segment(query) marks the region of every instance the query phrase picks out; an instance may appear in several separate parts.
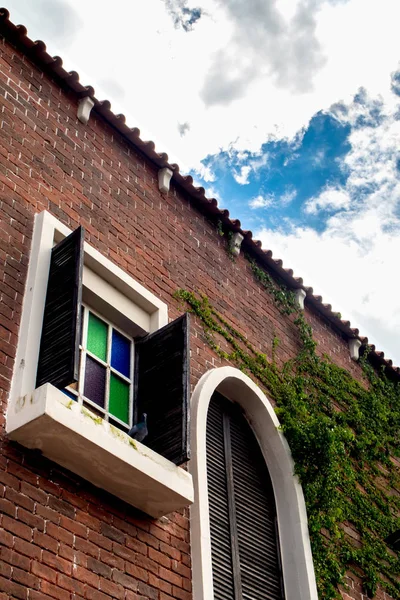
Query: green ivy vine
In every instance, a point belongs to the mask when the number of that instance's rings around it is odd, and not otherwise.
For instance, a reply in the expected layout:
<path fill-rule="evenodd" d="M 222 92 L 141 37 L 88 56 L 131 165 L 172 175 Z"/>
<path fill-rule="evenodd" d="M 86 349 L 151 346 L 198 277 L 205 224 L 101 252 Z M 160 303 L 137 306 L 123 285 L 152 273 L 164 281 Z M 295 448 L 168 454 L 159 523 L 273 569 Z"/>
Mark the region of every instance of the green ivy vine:
<path fill-rule="evenodd" d="M 320 599 L 327 600 L 340 597 L 338 585 L 345 585 L 345 573 L 349 570 L 362 577 L 364 591 L 370 598 L 375 595 L 378 585 L 395 599 L 400 598 L 400 558 L 383 542 L 390 533 L 400 528 L 400 474 L 396 458 L 400 456 L 400 385 L 388 379 L 384 372 L 377 374 L 370 365 L 366 353 L 361 360 L 365 378 L 364 385 L 352 378 L 348 372 L 334 364 L 328 358 L 317 355 L 311 327 L 297 306 L 294 294 L 275 282 L 270 275 L 249 259 L 254 276 L 273 299 L 282 314 L 288 316 L 297 328 L 301 349 L 296 358 L 287 362 L 279 369 L 275 361 L 279 340 L 275 335 L 271 341 L 270 360 L 255 348 L 244 335 L 237 331 L 215 310 L 206 297 L 181 289 L 176 292 L 176 297 L 186 303 L 201 323 L 206 341 L 217 355 L 257 379 L 258 383 L 276 402 L 276 411 L 293 456 L 297 473 L 302 485 L 306 503 L 313 558 Z"/>

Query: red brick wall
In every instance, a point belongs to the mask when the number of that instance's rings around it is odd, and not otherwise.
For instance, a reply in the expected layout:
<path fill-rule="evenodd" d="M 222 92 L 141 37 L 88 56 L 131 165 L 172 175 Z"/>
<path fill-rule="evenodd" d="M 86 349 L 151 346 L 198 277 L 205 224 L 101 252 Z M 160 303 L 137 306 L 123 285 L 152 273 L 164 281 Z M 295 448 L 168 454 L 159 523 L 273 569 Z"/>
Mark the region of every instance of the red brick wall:
<path fill-rule="evenodd" d="M 297 331 L 289 319 L 284 319 L 254 278 L 246 260 L 241 256 L 233 263 L 227 255 L 224 241 L 218 236 L 215 225 L 196 210 L 186 196 L 174 187 L 166 197 L 158 192 L 157 170 L 93 112 L 87 127 L 77 121 L 77 98 L 63 90 L 4 42 L 0 47 L 0 385 L 0 425 L 3 430 L 17 342 L 31 240 L 34 214 L 46 209 L 72 229 L 81 224 L 85 227 L 87 241 L 168 304 L 170 318 L 176 318 L 181 310 L 173 295 L 177 288 L 204 292 L 218 310 L 261 351 L 270 357 L 274 335 L 281 339 L 276 356 L 280 364 L 298 351 Z M 36 454 L 6 440 L 1 436 L 0 477 L 0 600 L 11 597 L 41 600 L 46 598 L 104 600 L 111 598 L 131 600 L 191 600 L 190 556 L 188 511 L 156 521 L 139 514 L 131 507 L 100 491 Z M 319 316 L 306 312 L 321 350 L 360 378 L 359 367 L 350 360 L 347 344 Z M 193 386 L 205 371 L 222 363 L 205 343 L 200 325 L 194 322 L 191 341 L 191 372 Z M 360 600 L 360 595 L 355 590 L 350 597 Z"/>

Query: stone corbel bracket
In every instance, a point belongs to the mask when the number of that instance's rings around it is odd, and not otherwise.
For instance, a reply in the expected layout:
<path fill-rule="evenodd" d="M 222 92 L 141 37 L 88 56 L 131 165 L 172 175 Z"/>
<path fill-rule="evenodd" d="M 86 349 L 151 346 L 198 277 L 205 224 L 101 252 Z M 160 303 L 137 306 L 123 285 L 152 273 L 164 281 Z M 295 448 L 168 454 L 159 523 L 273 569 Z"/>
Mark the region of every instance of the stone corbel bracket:
<path fill-rule="evenodd" d="M 306 297 L 306 292 L 303 288 L 299 288 L 294 291 L 295 300 L 298 306 L 301 310 L 304 310 L 304 301 Z"/>
<path fill-rule="evenodd" d="M 237 232 L 232 235 L 232 237 L 230 241 L 230 248 L 232 255 L 236 257 L 239 256 L 242 242 L 243 242 L 244 236 L 239 232 Z"/>
<path fill-rule="evenodd" d="M 94 105 L 94 101 L 88 95 L 79 101 L 78 108 L 77 116 L 79 121 L 86 125 L 89 120 L 91 111 Z"/>
<path fill-rule="evenodd" d="M 352 360 L 357 361 L 359 358 L 359 351 L 361 347 L 362 344 L 360 340 L 356 338 L 352 338 L 348 340 L 348 344 L 350 353 L 350 356 Z"/>
<path fill-rule="evenodd" d="M 163 168 L 158 171 L 158 182 L 159 190 L 163 193 L 168 193 L 168 192 L 170 188 L 170 183 L 173 172 L 171 169 L 167 168 Z"/>

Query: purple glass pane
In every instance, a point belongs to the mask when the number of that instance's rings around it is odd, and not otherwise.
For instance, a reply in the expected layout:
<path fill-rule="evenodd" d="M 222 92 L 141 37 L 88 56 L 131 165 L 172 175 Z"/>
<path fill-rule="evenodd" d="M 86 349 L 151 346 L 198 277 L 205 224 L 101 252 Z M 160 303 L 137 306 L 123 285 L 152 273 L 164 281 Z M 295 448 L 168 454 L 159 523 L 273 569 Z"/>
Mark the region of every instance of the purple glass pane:
<path fill-rule="evenodd" d="M 127 377 L 130 377 L 130 364 L 131 342 L 125 337 L 115 330 L 113 328 L 112 335 L 112 343 L 111 362 L 111 366 L 119 372 Z"/>
<path fill-rule="evenodd" d="M 86 360 L 85 378 L 84 387 L 84 395 L 98 405 L 104 408 L 105 399 L 106 369 L 96 361 L 87 355 Z"/>

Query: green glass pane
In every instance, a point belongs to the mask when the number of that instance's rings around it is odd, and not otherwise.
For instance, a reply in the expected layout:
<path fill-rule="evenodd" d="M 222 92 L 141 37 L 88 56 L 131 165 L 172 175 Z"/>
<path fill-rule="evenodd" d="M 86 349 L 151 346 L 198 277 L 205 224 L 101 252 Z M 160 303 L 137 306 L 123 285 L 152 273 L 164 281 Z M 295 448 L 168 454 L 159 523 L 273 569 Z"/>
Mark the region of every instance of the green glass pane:
<path fill-rule="evenodd" d="M 100 359 L 106 362 L 107 356 L 107 345 L 108 325 L 103 321 L 91 313 L 89 313 L 88 331 L 87 340 L 87 349 Z"/>
<path fill-rule="evenodd" d="M 118 418 L 125 423 L 129 423 L 129 385 L 125 382 L 111 373 L 110 378 L 109 413 Z"/>

